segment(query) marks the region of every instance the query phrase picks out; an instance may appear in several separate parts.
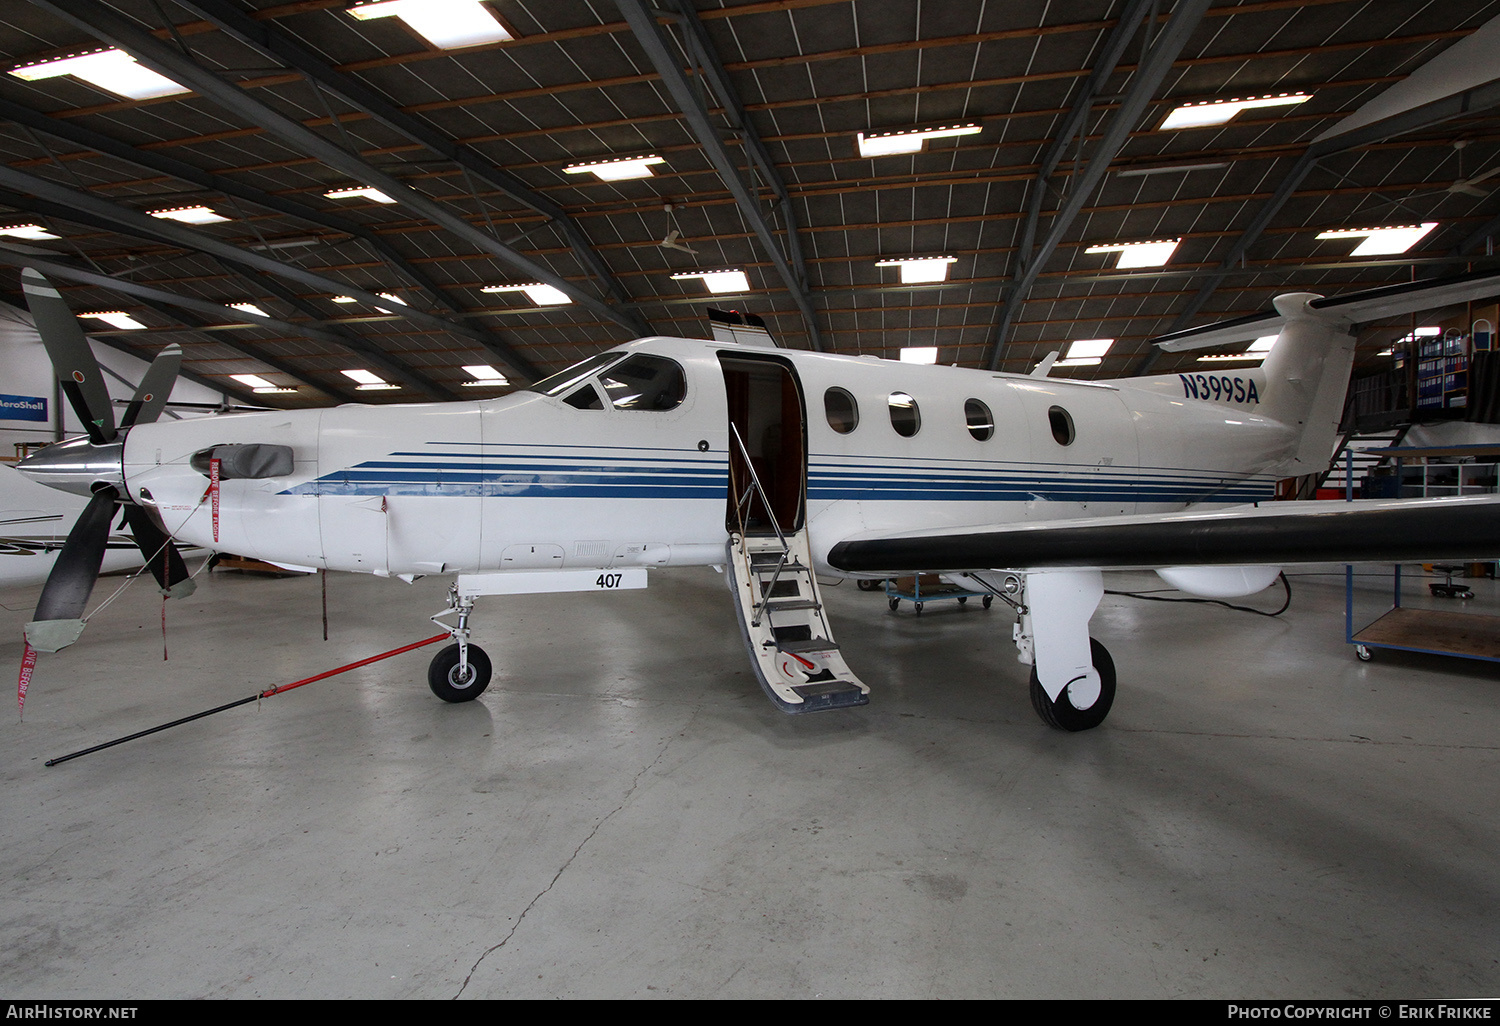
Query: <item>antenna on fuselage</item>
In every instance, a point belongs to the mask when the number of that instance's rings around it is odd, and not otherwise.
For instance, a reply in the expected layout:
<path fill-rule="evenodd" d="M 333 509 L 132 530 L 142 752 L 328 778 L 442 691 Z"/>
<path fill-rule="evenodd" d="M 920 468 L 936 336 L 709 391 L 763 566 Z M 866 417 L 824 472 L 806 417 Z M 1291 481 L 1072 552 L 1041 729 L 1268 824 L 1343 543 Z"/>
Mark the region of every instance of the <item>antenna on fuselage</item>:
<path fill-rule="evenodd" d="M 1060 355 L 1059 351 L 1051 351 L 1029 372 L 1029 376 L 1043 378 L 1048 376 L 1052 367 Z"/>

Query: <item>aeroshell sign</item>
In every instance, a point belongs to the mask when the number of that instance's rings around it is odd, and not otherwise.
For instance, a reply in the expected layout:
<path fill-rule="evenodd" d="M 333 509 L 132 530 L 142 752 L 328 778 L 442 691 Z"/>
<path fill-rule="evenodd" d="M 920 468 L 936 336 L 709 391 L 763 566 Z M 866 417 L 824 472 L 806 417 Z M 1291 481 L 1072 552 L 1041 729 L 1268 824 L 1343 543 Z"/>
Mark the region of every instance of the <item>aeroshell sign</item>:
<path fill-rule="evenodd" d="M 0 394 L 0 419 L 44 422 L 48 421 L 47 398 L 41 397 Z"/>

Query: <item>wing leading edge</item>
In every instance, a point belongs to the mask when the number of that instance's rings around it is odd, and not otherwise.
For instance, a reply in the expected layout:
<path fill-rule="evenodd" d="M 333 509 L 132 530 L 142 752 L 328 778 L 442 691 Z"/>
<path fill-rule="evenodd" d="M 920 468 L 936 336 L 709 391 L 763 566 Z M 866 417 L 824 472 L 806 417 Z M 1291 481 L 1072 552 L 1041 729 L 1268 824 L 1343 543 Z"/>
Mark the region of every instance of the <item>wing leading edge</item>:
<path fill-rule="evenodd" d="M 1283 502 L 1157 515 L 1140 515 L 856 536 L 834 544 L 826 559 L 833 568 L 852 573 L 897 573 L 1063 567 L 1133 568 L 1361 561 L 1419 561 L 1480 558 L 1500 554 L 1500 495 L 1424 500 L 1363 500 L 1351 502 Z"/>

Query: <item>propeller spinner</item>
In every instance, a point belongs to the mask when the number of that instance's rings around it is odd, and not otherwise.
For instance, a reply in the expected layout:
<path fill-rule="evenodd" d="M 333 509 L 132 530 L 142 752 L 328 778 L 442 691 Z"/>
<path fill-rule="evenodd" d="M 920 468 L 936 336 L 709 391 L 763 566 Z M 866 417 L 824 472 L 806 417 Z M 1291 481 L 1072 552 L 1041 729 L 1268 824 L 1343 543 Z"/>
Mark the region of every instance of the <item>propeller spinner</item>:
<path fill-rule="evenodd" d="M 76 319 L 56 288 L 39 272 L 28 267 L 22 271 L 22 287 L 37 328 L 70 405 L 84 425 L 88 436 L 53 444 L 17 464 L 17 469 L 40 484 L 92 497 L 70 532 L 44 587 L 32 620 L 25 628 L 27 642 L 38 651 L 54 652 L 76 641 L 85 626 L 82 614 L 100 569 L 116 505 L 123 504 L 125 520 L 164 596 L 182 598 L 195 587 L 177 548 L 149 510 L 129 502 L 123 479 L 123 433 L 133 426 L 157 420 L 170 394 L 181 364 L 181 348 L 171 344 L 157 356 L 142 379 L 119 426 L 97 361 Z"/>

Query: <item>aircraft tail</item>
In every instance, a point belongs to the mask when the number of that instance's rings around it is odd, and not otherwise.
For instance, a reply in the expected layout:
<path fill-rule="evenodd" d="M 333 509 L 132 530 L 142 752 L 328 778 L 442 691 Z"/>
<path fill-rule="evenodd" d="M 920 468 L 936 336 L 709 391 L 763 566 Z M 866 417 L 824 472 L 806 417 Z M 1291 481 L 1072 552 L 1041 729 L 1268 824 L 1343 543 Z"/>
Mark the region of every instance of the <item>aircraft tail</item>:
<path fill-rule="evenodd" d="M 1314 313 L 1307 304 L 1322 297 L 1308 293 L 1292 293 L 1277 297 L 1273 304 L 1286 321 L 1261 369 L 1266 381 L 1258 412 L 1296 430 L 1297 442 L 1283 463 L 1271 471 L 1286 476 L 1298 476 L 1326 471 L 1338 436 L 1356 345 L 1347 320 Z"/>
<path fill-rule="evenodd" d="M 1284 462 L 1266 470 L 1291 477 L 1326 470 L 1338 432 L 1354 354 L 1353 325 L 1500 296 L 1500 271 L 1485 270 L 1444 278 L 1419 280 L 1326 298 L 1308 293 L 1290 293 L 1273 300 L 1275 311 L 1180 331 L 1153 340 L 1163 351 L 1174 352 L 1221 346 L 1279 332 L 1278 339 L 1262 368 L 1266 384 L 1258 406 L 1259 412 L 1297 430 L 1297 439 Z"/>

